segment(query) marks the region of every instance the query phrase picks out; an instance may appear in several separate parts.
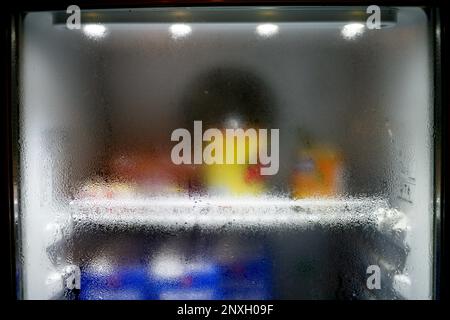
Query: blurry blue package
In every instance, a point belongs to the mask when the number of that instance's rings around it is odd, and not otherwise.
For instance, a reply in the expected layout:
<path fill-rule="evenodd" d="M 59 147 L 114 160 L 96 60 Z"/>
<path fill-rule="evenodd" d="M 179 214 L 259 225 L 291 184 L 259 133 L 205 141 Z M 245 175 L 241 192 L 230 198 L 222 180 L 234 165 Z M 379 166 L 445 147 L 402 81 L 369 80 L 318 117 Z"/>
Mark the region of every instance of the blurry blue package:
<path fill-rule="evenodd" d="M 224 237 L 217 242 L 214 251 L 214 259 L 219 266 L 221 282 L 220 285 L 222 299 L 231 300 L 262 300 L 271 299 L 272 295 L 272 261 L 270 258 L 270 251 L 263 239 L 243 239 L 239 237 Z"/>
<path fill-rule="evenodd" d="M 221 265 L 221 279 L 222 299 L 229 300 L 264 300 L 271 299 L 272 295 L 271 284 L 272 280 L 271 273 L 271 264 L 269 259 L 265 256 L 260 256 L 242 261 L 237 261 L 227 264 Z"/>
<path fill-rule="evenodd" d="M 120 263 L 112 256 L 98 257 L 81 268 L 81 287 L 79 299 L 84 300 L 195 300 L 237 300 L 241 299 L 252 300 L 263 300 L 272 298 L 272 265 L 268 249 L 260 242 L 255 245 L 255 241 L 247 242 L 236 239 L 225 238 L 187 254 L 187 249 L 180 243 L 170 246 L 162 246 L 145 259 L 137 261 L 124 260 Z"/>
<path fill-rule="evenodd" d="M 220 299 L 219 278 L 220 274 L 217 266 L 208 262 L 187 262 L 169 257 L 165 257 L 151 260 L 149 264 L 143 263 L 131 265 L 117 265 L 113 267 L 109 265 L 102 266 L 97 263 L 96 268 L 90 266 L 81 269 L 81 291 L 79 299 L 84 300 L 164 300 L 168 299 L 173 300 Z"/>
<path fill-rule="evenodd" d="M 122 266 L 114 268 L 114 270 L 97 270 L 89 267 L 81 269 L 81 287 L 79 299 L 84 300 L 143 300 L 148 298 L 153 290 L 148 278 L 144 265 L 135 265 L 133 266 Z"/>
<path fill-rule="evenodd" d="M 175 276 L 168 274 L 152 274 L 151 280 L 154 290 L 154 299 L 169 300 L 204 300 L 219 299 L 221 298 L 219 289 L 220 277 L 219 268 L 215 265 L 211 263 L 189 263 L 184 266 L 183 271 Z"/>

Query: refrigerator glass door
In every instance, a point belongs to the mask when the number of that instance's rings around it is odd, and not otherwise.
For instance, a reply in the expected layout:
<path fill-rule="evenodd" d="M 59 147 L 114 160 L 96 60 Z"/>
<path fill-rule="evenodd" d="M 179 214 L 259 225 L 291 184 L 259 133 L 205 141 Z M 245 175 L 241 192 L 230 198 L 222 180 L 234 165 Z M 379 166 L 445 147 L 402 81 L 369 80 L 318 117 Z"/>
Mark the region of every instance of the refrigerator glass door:
<path fill-rule="evenodd" d="M 18 264 L 19 291 L 23 299 L 428 299 L 433 297 L 434 140 L 432 47 L 429 17 L 420 7 L 220 7 L 90 10 L 26 13 L 20 26 L 18 74 L 19 88 L 16 214 L 20 230 Z"/>

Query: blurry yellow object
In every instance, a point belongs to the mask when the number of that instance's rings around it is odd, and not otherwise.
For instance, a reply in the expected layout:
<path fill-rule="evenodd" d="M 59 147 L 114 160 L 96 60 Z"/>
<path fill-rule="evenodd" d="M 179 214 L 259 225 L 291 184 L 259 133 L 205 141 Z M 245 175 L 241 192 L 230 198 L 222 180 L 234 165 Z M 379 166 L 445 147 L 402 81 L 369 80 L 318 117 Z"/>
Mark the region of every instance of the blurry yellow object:
<path fill-rule="evenodd" d="M 249 159 L 251 155 L 258 159 L 258 147 L 264 147 L 259 142 L 250 149 L 250 144 L 247 139 L 243 140 L 235 139 L 234 148 L 234 164 L 225 164 L 227 153 L 231 151 L 226 149 L 226 134 L 222 135 L 223 152 L 224 164 L 216 164 L 204 165 L 204 176 L 205 182 L 208 188 L 214 191 L 238 195 L 249 195 L 262 193 L 265 189 L 265 184 L 261 175 L 260 174 L 260 166 L 257 164 L 249 164 Z M 237 164 L 237 152 L 245 149 L 245 164 Z"/>

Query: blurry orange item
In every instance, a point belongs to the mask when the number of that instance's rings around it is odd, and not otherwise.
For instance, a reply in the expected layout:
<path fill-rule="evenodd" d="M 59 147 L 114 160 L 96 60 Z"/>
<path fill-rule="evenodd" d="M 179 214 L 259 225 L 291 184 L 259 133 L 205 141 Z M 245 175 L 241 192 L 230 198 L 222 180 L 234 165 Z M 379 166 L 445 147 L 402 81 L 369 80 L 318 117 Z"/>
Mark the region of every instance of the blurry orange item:
<path fill-rule="evenodd" d="M 128 197 L 134 194 L 135 190 L 134 185 L 117 181 L 106 181 L 99 177 L 94 177 L 84 183 L 79 191 L 76 196 L 76 198 L 83 199 L 89 198 L 100 199 L 113 199 L 125 197 Z"/>
<path fill-rule="evenodd" d="M 116 156 L 111 159 L 109 167 L 111 176 L 124 181 L 128 181 L 136 184 L 138 188 L 143 191 L 160 190 L 158 191 L 169 190 L 179 190 L 188 188 L 193 172 L 192 168 L 188 166 L 177 166 L 172 163 L 171 159 L 167 155 L 171 152 L 135 152 Z"/>
<path fill-rule="evenodd" d="M 330 147 L 320 146 L 307 146 L 299 151 L 299 157 L 292 179 L 292 193 L 295 198 L 324 197 L 333 197 L 338 195 L 341 191 L 342 179 L 342 170 L 343 162 L 340 153 Z"/>

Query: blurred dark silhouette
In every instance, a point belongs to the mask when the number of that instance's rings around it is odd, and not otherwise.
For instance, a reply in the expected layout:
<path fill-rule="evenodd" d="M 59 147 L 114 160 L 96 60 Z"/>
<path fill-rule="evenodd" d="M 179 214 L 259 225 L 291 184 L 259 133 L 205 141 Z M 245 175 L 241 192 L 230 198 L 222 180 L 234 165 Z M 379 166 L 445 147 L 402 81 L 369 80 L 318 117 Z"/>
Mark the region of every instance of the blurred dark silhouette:
<path fill-rule="evenodd" d="M 212 127 L 223 128 L 230 127 L 229 121 L 237 121 L 239 127 L 258 127 L 269 128 L 273 122 L 274 110 L 274 100 L 271 91 L 262 79 L 254 72 L 241 68 L 224 66 L 208 70 L 197 77 L 188 88 L 183 104 L 185 115 L 184 119 L 188 122 L 186 128 L 191 128 L 194 120 L 203 120 L 203 127 Z"/>

